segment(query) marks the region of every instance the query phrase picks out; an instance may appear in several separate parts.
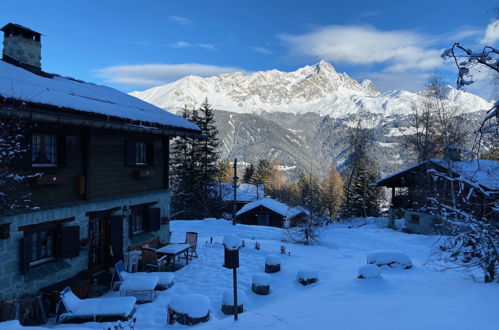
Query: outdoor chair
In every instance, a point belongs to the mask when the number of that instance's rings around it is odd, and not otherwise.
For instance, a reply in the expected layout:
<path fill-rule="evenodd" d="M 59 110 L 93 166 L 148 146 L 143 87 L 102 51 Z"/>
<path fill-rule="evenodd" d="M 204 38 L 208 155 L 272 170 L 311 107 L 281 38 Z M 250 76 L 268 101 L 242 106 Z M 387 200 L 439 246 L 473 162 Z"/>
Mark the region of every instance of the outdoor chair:
<path fill-rule="evenodd" d="M 132 273 L 137 272 L 138 270 L 139 258 L 141 254 L 141 251 L 134 250 L 134 251 L 125 252 L 124 255 L 124 266 L 127 272 Z"/>
<path fill-rule="evenodd" d="M 190 244 L 190 250 L 189 248 L 190 256 L 190 258 L 188 253 L 188 257 L 191 259 L 192 259 L 194 255 L 197 259 L 198 257 L 196 249 L 197 247 L 198 233 L 196 232 L 186 232 L 186 236 L 185 241 L 186 244 Z"/>
<path fill-rule="evenodd" d="M 173 286 L 174 282 L 174 274 L 170 272 L 155 272 L 151 273 L 143 272 L 130 273 L 126 271 L 123 262 L 119 261 L 115 266 L 112 278 L 111 285 L 111 290 L 116 290 L 120 288 L 121 284 L 125 280 L 129 278 L 142 278 L 146 277 L 157 278 L 158 280 L 155 290 L 165 290 Z"/>
<path fill-rule="evenodd" d="M 97 298 L 79 299 L 68 286 L 62 291 L 60 293 L 60 299 L 56 309 L 56 323 L 64 322 L 70 320 L 79 321 L 89 319 L 97 322 L 103 320 L 127 320 L 134 314 L 136 299 L 135 297 L 123 297 L 101 298 Z"/>
<path fill-rule="evenodd" d="M 165 268 L 167 259 L 166 255 L 159 258 L 158 257 L 155 249 L 151 248 L 142 248 L 142 264 L 145 270 L 156 271 L 163 271 Z"/>

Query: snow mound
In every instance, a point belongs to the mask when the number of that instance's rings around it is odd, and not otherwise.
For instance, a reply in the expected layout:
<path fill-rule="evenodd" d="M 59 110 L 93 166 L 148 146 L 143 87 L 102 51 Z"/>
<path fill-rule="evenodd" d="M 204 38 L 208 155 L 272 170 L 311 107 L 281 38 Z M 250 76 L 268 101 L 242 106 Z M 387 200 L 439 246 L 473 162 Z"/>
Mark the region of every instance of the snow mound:
<path fill-rule="evenodd" d="M 271 277 L 268 275 L 264 273 L 258 273 L 260 274 L 255 274 L 252 279 L 252 283 L 257 286 L 268 286 L 270 285 Z"/>
<path fill-rule="evenodd" d="M 225 305 L 229 305 L 232 306 L 234 305 L 233 292 L 232 290 L 228 290 L 223 293 L 223 302 L 221 302 Z M 237 293 L 237 299 L 238 305 L 241 305 L 245 303 L 246 297 L 246 296 L 243 291 L 238 290 Z"/>
<path fill-rule="evenodd" d="M 392 268 L 397 268 L 401 267 L 405 269 L 408 269 L 412 267 L 412 263 L 409 257 L 405 254 L 400 252 L 392 251 L 378 251 L 367 254 L 367 264 L 373 264 L 377 266 L 388 266 Z"/>
<path fill-rule="evenodd" d="M 358 273 L 359 273 L 358 278 L 363 279 L 370 279 L 381 278 L 381 269 L 376 266 L 372 264 L 368 264 L 363 266 L 359 268 Z"/>
<path fill-rule="evenodd" d="M 271 255 L 267 255 L 265 259 L 265 263 L 268 265 L 279 265 L 281 264 L 281 260 L 280 256 L 279 256 L 275 254 L 269 254 Z"/>
<path fill-rule="evenodd" d="M 315 279 L 316 281 L 318 278 L 318 272 L 314 270 L 299 270 L 297 274 L 298 279 L 306 281 Z"/>
<path fill-rule="evenodd" d="M 224 246 L 229 250 L 236 250 L 240 248 L 242 244 L 242 242 L 240 238 L 233 234 L 227 234 L 229 235 L 225 235 L 223 241 Z"/>
<path fill-rule="evenodd" d="M 210 304 L 210 300 L 206 296 L 198 294 L 185 294 L 185 295 L 174 297 L 170 302 L 168 306 L 176 312 L 178 313 L 185 314 L 192 318 L 200 318 L 206 316 L 209 312 Z"/>

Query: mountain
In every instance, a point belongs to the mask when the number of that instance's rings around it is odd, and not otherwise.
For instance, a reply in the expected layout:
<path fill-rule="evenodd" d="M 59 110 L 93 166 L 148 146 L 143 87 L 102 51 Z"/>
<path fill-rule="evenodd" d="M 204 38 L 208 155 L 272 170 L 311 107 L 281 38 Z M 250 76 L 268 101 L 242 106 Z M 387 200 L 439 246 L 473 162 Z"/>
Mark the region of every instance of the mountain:
<path fill-rule="evenodd" d="M 348 154 L 345 137 L 352 115 L 360 112 L 371 118 L 372 128 L 377 130 L 377 143 L 379 147 L 374 152 L 383 172 L 393 171 L 412 158 L 397 146 L 401 136 L 407 129 L 405 121 L 411 111 L 411 106 L 421 97 L 421 93 L 413 93 L 402 90 L 397 90 L 380 93 L 372 81 L 366 80 L 359 82 L 344 73 L 338 73 L 331 64 L 325 61 L 321 61 L 314 65 L 301 68 L 293 72 L 283 72 L 276 70 L 264 71 L 245 74 L 239 72 L 208 77 L 188 76 L 172 83 L 139 92 L 132 92 L 131 95 L 170 111 L 177 111 L 186 106 L 190 108 L 198 107 L 206 97 L 216 111 L 216 119 L 222 142 L 222 158 L 237 158 L 243 161 L 254 163 L 262 158 L 278 157 L 285 168 L 315 169 L 323 173 L 332 161 L 341 167 L 347 159 Z M 459 105 L 469 118 L 468 124 L 472 126 L 478 117 L 477 112 L 490 108 L 491 104 L 478 96 L 458 90 L 448 86 L 446 90 L 448 101 Z"/>

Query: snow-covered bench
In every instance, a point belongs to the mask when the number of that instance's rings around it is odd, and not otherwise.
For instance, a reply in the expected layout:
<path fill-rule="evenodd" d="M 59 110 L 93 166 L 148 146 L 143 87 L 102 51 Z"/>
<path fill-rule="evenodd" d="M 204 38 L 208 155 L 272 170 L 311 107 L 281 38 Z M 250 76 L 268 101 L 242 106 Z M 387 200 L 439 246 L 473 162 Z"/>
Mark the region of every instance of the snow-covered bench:
<path fill-rule="evenodd" d="M 158 278 L 153 276 L 147 276 L 141 277 L 135 276 L 127 278 L 121 283 L 120 288 L 120 295 L 128 296 L 132 296 L 136 297 L 139 302 L 149 302 L 153 301 L 156 295 L 155 288 L 158 282 Z"/>
<path fill-rule="evenodd" d="M 134 314 L 136 299 L 135 297 L 94 298 L 82 299 L 78 298 L 71 290 L 68 286 L 62 291 L 60 293 L 60 300 L 56 309 L 56 323 L 72 320 L 77 320 L 90 319 L 94 321 L 100 321 L 105 319 L 122 320 L 127 320 Z"/>
<path fill-rule="evenodd" d="M 209 315 L 210 301 L 206 296 L 198 294 L 186 294 L 184 295 L 173 298 L 168 305 L 168 315 L 167 320 L 168 324 L 173 324 L 177 322 L 184 325 L 194 325 L 203 322 L 207 322 L 209 319 Z"/>
<path fill-rule="evenodd" d="M 391 268 L 401 268 L 408 269 L 412 267 L 412 263 L 410 258 L 405 254 L 400 252 L 394 251 L 378 251 L 367 254 L 367 264 L 373 264 L 377 266 L 387 266 Z"/>

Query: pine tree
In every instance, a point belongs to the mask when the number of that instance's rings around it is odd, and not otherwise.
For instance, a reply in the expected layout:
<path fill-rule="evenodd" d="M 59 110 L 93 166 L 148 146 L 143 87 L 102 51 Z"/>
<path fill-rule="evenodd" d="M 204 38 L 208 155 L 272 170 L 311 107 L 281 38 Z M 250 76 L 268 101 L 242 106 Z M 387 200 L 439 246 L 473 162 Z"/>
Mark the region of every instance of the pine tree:
<path fill-rule="evenodd" d="M 264 184 L 265 186 L 265 193 L 268 193 L 269 185 L 272 175 L 272 167 L 269 161 L 262 159 L 264 160 L 260 160 L 257 166 L 254 177 L 254 184 Z"/>
<path fill-rule="evenodd" d="M 379 216 L 379 207 L 380 191 L 378 188 L 369 186 L 379 178 L 375 167 L 372 162 L 362 158 L 358 163 L 356 167 L 350 175 L 352 179 L 349 192 L 345 188 L 345 196 L 349 195 L 349 207 L 344 206 L 343 216 L 348 217 L 360 217 Z"/>
<path fill-rule="evenodd" d="M 245 168 L 243 175 L 243 182 L 248 184 L 252 184 L 254 180 L 255 172 L 255 168 L 251 163 L 249 166 Z"/>

